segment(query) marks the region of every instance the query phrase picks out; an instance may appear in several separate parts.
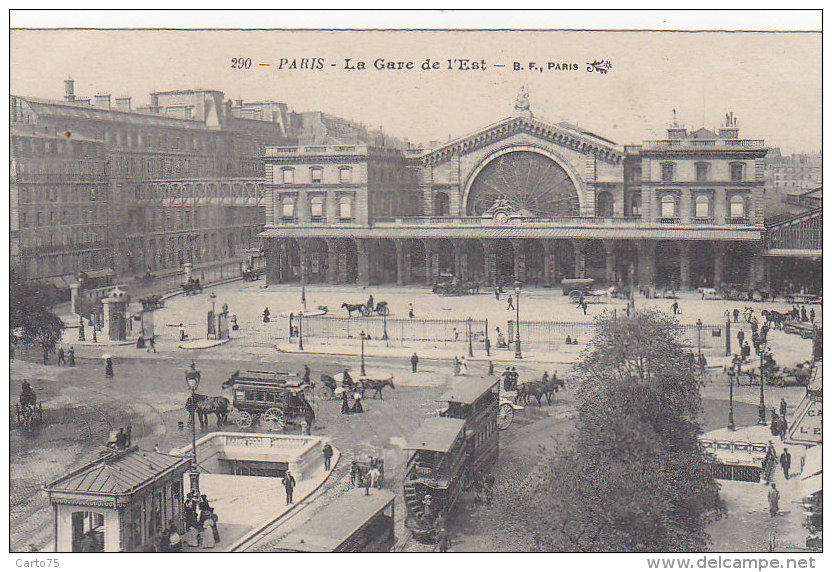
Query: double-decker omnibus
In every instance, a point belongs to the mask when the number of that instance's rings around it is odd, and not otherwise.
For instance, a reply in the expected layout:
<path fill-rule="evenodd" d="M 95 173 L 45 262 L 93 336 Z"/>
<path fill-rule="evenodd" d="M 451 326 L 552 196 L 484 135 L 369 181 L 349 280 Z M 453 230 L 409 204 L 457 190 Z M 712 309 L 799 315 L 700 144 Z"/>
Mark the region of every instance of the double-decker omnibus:
<path fill-rule="evenodd" d="M 462 380 L 439 399 L 447 405 L 437 417 L 426 420 L 410 440 L 406 448 L 412 452 L 406 468 L 403 487 L 407 515 L 405 523 L 415 539 L 421 541 L 433 541 L 435 537 L 437 519 L 448 515 L 453 509 L 461 493 L 479 473 L 485 472 L 496 461 L 499 450 L 499 430 L 497 425 L 499 404 L 499 379 L 474 377 Z"/>

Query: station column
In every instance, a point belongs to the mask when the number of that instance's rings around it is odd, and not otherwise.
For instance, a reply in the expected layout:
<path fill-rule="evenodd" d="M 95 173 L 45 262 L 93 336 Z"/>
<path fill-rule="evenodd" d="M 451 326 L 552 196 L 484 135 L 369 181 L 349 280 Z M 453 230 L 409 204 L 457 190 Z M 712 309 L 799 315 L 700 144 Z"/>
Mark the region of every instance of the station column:
<path fill-rule="evenodd" d="M 714 242 L 714 287 L 719 288 L 723 282 L 724 278 L 723 266 L 724 264 L 724 246 L 722 242 Z"/>
<path fill-rule="evenodd" d="M 605 275 L 607 284 L 610 285 L 615 283 L 615 241 L 611 240 L 604 240 L 603 243 L 605 251 Z"/>
<path fill-rule="evenodd" d="M 574 249 L 574 278 L 585 278 L 585 252 L 586 240 L 582 239 L 573 239 L 572 242 Z"/>
<path fill-rule="evenodd" d="M 526 261 L 525 244 L 524 239 L 511 239 L 511 241 L 514 253 L 514 272 L 515 280 L 524 283 L 526 280 Z"/>
<path fill-rule="evenodd" d="M 681 241 L 679 244 L 680 260 L 680 286 L 681 290 L 688 290 L 690 287 L 690 249 L 691 245 L 686 241 Z"/>
<path fill-rule="evenodd" d="M 406 243 L 404 240 L 398 239 L 394 242 L 396 250 L 396 281 L 397 285 L 405 285 L 409 280 L 409 270 L 407 262 Z"/>
<path fill-rule="evenodd" d="M 326 239 L 327 249 L 327 274 L 326 279 L 329 284 L 334 284 L 338 283 L 338 243 L 337 239 Z"/>
<path fill-rule="evenodd" d="M 357 263 L 357 280 L 360 285 L 368 286 L 370 282 L 369 267 L 369 239 L 356 239 Z"/>
<path fill-rule="evenodd" d="M 490 239 L 483 239 L 482 242 L 485 258 L 485 269 L 486 283 L 490 286 L 496 285 L 496 244 L 494 240 Z"/>
<path fill-rule="evenodd" d="M 640 240 L 638 243 L 638 257 L 639 285 L 644 286 L 652 286 L 655 279 L 655 242 L 648 240 Z"/>
<path fill-rule="evenodd" d="M 464 241 L 454 241 L 454 273 L 457 278 L 461 280 L 468 280 L 468 255 L 466 250 Z"/>

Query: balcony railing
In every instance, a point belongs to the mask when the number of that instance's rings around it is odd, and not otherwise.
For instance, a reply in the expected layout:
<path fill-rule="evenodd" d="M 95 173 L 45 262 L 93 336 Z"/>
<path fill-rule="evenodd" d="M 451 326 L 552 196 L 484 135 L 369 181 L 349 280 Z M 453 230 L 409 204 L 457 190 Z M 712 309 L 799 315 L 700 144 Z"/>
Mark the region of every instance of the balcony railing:
<path fill-rule="evenodd" d="M 730 148 L 764 148 L 764 140 L 734 139 L 672 139 L 666 140 L 644 141 L 642 148 L 647 150 L 687 149 L 691 150 L 704 148 L 708 149 L 719 148 L 725 149 Z"/>
<path fill-rule="evenodd" d="M 706 225 L 713 224 L 714 222 L 714 218 L 712 217 L 697 217 L 692 220 L 693 224 L 698 225 Z"/>
<path fill-rule="evenodd" d="M 681 220 L 680 221 L 680 217 L 661 217 L 658 221 L 662 224 L 680 224 Z"/>
<path fill-rule="evenodd" d="M 726 224 L 733 225 L 746 225 L 750 224 L 748 217 L 730 217 L 726 219 Z"/>

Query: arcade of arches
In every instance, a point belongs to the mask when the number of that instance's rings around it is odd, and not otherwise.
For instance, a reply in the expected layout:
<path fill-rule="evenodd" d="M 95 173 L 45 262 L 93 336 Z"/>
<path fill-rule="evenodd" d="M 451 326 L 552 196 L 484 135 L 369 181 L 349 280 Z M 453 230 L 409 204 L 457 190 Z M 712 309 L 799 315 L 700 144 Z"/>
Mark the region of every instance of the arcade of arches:
<path fill-rule="evenodd" d="M 487 285 L 517 281 L 534 286 L 555 286 L 564 278 L 594 278 L 598 284 L 649 285 L 661 288 L 688 289 L 728 284 L 743 286 L 761 283 L 764 278 L 764 267 L 759 244 L 743 242 L 659 240 L 496 238 L 471 239 L 430 238 L 280 238 L 267 241 L 267 271 L 269 283 L 298 282 L 340 284 L 429 284 L 454 277 Z"/>

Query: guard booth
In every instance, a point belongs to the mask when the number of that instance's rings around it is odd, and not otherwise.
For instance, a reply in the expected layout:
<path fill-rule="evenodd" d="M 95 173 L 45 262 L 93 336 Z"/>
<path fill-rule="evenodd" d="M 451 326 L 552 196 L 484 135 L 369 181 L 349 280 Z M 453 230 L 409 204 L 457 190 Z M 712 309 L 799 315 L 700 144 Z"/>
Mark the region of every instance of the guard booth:
<path fill-rule="evenodd" d="M 113 341 L 126 341 L 132 332 L 132 323 L 127 311 L 127 306 L 130 298 L 125 291 L 116 286 L 102 302 L 102 321 L 105 329 L 106 339 Z"/>
<path fill-rule="evenodd" d="M 172 522 L 182 531 L 183 493 L 183 476 L 190 465 L 190 460 L 165 454 L 147 451 L 133 447 L 124 451 L 110 453 L 44 486 L 53 509 L 55 552 L 140 552 L 148 550 L 154 538 Z"/>

